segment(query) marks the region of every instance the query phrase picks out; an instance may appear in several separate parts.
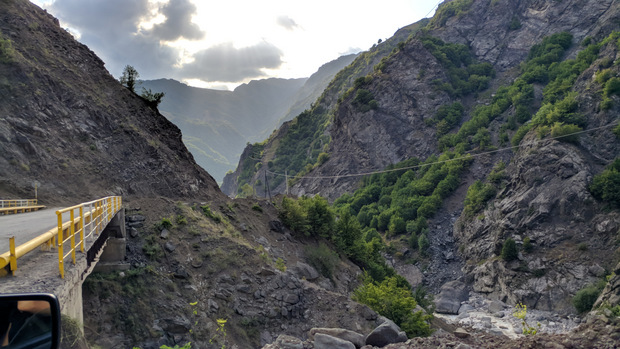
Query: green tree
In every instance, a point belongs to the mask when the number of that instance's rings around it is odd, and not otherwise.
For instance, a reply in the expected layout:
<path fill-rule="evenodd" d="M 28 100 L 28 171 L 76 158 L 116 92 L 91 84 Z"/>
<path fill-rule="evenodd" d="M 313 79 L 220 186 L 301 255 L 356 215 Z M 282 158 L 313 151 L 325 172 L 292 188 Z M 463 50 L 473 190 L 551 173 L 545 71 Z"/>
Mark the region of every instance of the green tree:
<path fill-rule="evenodd" d="M 334 226 L 334 215 L 326 199 L 316 194 L 314 197 L 310 198 L 304 197 L 299 201 L 304 211 L 308 225 L 307 235 L 312 235 L 326 238 L 330 236 Z"/>
<path fill-rule="evenodd" d="M 336 224 L 335 234 L 333 238 L 334 242 L 339 249 L 345 252 L 349 257 L 352 254 L 355 243 L 362 238 L 362 233 L 360 225 L 357 219 L 353 216 L 352 216 L 348 210 L 344 210 Z"/>
<path fill-rule="evenodd" d="M 139 74 L 135 68 L 134 67 L 130 65 L 126 65 L 120 78 L 120 82 L 123 86 L 127 87 L 130 91 L 135 93 L 135 88 Z"/>
<path fill-rule="evenodd" d="M 504 243 L 501 252 L 501 257 L 506 261 L 510 261 L 514 260 L 518 258 L 518 252 L 515 240 L 511 239 L 513 238 L 508 238 Z"/>

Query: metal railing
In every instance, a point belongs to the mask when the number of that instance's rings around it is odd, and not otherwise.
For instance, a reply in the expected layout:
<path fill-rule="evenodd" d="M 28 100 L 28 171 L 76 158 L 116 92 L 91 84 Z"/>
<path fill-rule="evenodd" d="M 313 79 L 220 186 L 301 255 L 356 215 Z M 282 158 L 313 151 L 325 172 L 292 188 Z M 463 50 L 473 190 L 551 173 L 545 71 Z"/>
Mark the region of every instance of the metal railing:
<path fill-rule="evenodd" d="M 60 276 L 64 279 L 64 260 L 71 255 L 72 264 L 76 264 L 76 247 L 83 253 L 85 249 L 85 240 L 94 235 L 100 234 L 114 216 L 121 209 L 122 201 L 121 196 L 112 196 L 62 209 L 57 211 L 57 226 L 43 234 L 19 246 L 15 246 L 14 237 L 10 238 L 10 251 L 0 255 L 0 269 L 10 265 L 10 270 L 14 273 L 17 268 L 17 259 L 41 246 L 48 250 L 54 247 L 58 248 L 58 256 Z M 68 246 L 68 252 L 64 253 L 66 243 Z M 68 218 L 62 218 L 68 212 Z"/>
<path fill-rule="evenodd" d="M 27 206 L 36 206 L 38 201 L 37 199 L 16 199 L 12 200 L 0 200 L 0 208 L 22 207 Z"/>

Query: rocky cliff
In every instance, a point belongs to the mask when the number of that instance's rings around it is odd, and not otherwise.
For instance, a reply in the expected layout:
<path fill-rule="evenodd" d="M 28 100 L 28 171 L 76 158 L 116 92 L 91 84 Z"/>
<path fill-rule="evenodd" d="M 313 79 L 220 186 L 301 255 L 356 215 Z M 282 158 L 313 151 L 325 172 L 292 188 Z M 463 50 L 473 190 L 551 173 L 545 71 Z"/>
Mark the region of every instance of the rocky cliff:
<path fill-rule="evenodd" d="M 105 69 L 103 63 L 95 54 L 60 27 L 57 20 L 27 1 L 12 1 L 0 3 L 0 194 L 5 198 L 34 198 L 33 181 L 39 181 L 38 195 L 43 204 L 76 203 L 112 194 L 128 196 L 167 196 L 172 198 L 190 196 L 212 197 L 220 194 L 212 177 L 197 165 L 181 140 L 181 131 L 157 111 L 147 106 L 144 100 L 120 85 Z"/>
<path fill-rule="evenodd" d="M 414 157 L 424 160 L 447 150 L 473 154 L 472 162 L 461 175 L 452 195 L 442 199 L 442 208 L 429 219 L 430 258 L 425 283 L 437 287 L 444 281 L 459 277 L 450 266 L 457 265 L 474 290 L 509 303 L 524 302 L 532 307 L 563 312 L 575 312 L 570 300 L 577 291 L 607 275 L 617 260 L 618 210 L 593 197 L 589 183 L 620 154 L 618 137 L 611 131 L 617 126 L 618 97 L 605 82 L 618 76 L 617 24 L 620 18 L 620 3 L 613 1 L 518 1 L 459 0 L 443 3 L 426 27 L 398 45 L 363 78 L 355 80 L 350 91 L 340 91 L 325 120 L 318 118 L 317 108 L 304 112 L 251 154 L 262 157 L 260 161 L 241 160 L 236 177 L 242 179 L 252 164 L 262 180 L 266 167 L 272 193 L 286 188 L 277 177 L 288 171 L 291 193 L 298 195 L 322 195 L 334 200 L 368 183 L 359 176 Z M 380 209 L 396 209 L 393 199 L 355 208 L 355 214 Z M 474 210 L 475 189 L 466 190 L 479 179 L 490 190 Z M 515 259 L 500 257 L 506 240 L 514 240 L 519 252 Z M 301 148 L 280 150 L 288 138 L 302 139 L 313 138 Z M 571 130 L 579 135 L 560 139 Z M 515 148 L 508 149 L 510 138 Z M 408 193 L 420 193 L 415 187 Z"/>

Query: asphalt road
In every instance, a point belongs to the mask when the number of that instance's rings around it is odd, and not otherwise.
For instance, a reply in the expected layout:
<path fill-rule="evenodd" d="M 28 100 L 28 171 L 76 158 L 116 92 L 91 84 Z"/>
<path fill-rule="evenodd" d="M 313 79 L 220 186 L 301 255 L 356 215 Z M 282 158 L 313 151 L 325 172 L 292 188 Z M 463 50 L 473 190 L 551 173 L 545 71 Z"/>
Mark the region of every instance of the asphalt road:
<path fill-rule="evenodd" d="M 0 255 L 9 251 L 9 238 L 15 235 L 15 240 L 16 246 L 24 243 L 39 235 L 44 233 L 57 226 L 57 218 L 56 211 L 60 208 L 49 208 L 38 211 L 0 216 Z"/>

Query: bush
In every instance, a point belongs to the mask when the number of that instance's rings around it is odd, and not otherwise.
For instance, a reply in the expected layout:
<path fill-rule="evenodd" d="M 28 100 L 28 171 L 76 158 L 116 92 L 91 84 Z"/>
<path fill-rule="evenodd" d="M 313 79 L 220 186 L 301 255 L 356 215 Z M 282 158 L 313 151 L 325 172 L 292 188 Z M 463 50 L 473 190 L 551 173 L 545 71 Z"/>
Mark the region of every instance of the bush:
<path fill-rule="evenodd" d="M 501 258 L 504 260 L 508 262 L 514 260 L 518 258 L 518 252 L 517 248 L 516 243 L 513 239 L 509 238 L 504 242 L 501 252 Z"/>
<path fill-rule="evenodd" d="M 609 97 L 610 96 L 616 94 L 620 94 L 620 78 L 614 77 L 609 79 L 605 85 L 604 92 L 605 96 Z"/>
<path fill-rule="evenodd" d="M 556 138 L 561 141 L 573 143 L 579 143 L 579 135 L 575 133 L 577 133 L 583 129 L 577 125 L 569 124 L 565 124 L 557 122 L 551 127 L 551 137 Z"/>
<path fill-rule="evenodd" d="M 252 206 L 252 210 L 256 211 L 257 212 L 262 213 L 263 211 L 262 207 L 257 203 L 256 203 Z"/>
<path fill-rule="evenodd" d="M 373 282 L 367 275 L 364 284 L 354 291 L 353 299 L 368 306 L 379 314 L 392 320 L 404 330 L 409 337 L 418 336 L 426 336 L 432 333 L 429 323 L 432 316 L 426 314 L 422 311 L 413 312 L 417 304 L 410 289 L 399 285 L 398 277 L 389 277 L 379 283 Z"/>
<path fill-rule="evenodd" d="M 584 313 L 590 311 L 605 286 L 605 281 L 601 280 L 601 281 L 595 284 L 586 287 L 577 292 L 577 293 L 573 298 L 572 303 L 579 313 Z"/>
<path fill-rule="evenodd" d="M 420 254 L 425 255 L 427 254 L 427 251 L 430 246 L 430 242 L 427 237 L 426 234 L 423 234 L 419 236 L 418 241 L 418 247 Z"/>
<path fill-rule="evenodd" d="M 168 218 L 162 218 L 162 219 L 159 224 L 160 228 L 163 229 L 170 229 L 173 225 L 170 219 Z"/>
<path fill-rule="evenodd" d="M 496 192 L 495 187 L 491 184 L 485 184 L 479 180 L 476 180 L 468 189 L 464 203 L 465 207 L 464 210 L 467 216 L 472 217 L 476 213 L 484 208 L 488 200 L 495 196 Z"/>
<path fill-rule="evenodd" d="M 212 212 L 209 206 L 205 205 L 204 204 L 201 208 L 205 216 L 213 220 L 214 222 L 219 223 L 222 221 L 221 216 Z"/>
<path fill-rule="evenodd" d="M 14 59 L 15 51 L 11 40 L 9 39 L 5 39 L 0 36 L 0 63 L 11 63 Z"/>
<path fill-rule="evenodd" d="M 523 248 L 524 252 L 529 253 L 533 250 L 533 246 L 529 237 L 525 237 L 523 241 Z"/>
<path fill-rule="evenodd" d="M 589 187 L 590 191 L 595 198 L 609 203 L 613 206 L 620 207 L 620 158 L 616 158 L 613 163 L 608 166 L 609 167 L 602 172 L 594 177 L 592 182 Z"/>
<path fill-rule="evenodd" d="M 335 268 L 338 263 L 339 259 L 338 255 L 333 251 L 326 245 L 324 243 L 320 243 L 318 247 L 315 248 L 309 247 L 305 250 L 306 257 L 309 264 L 311 265 L 323 276 L 331 279 L 333 276 L 333 272 Z"/>

